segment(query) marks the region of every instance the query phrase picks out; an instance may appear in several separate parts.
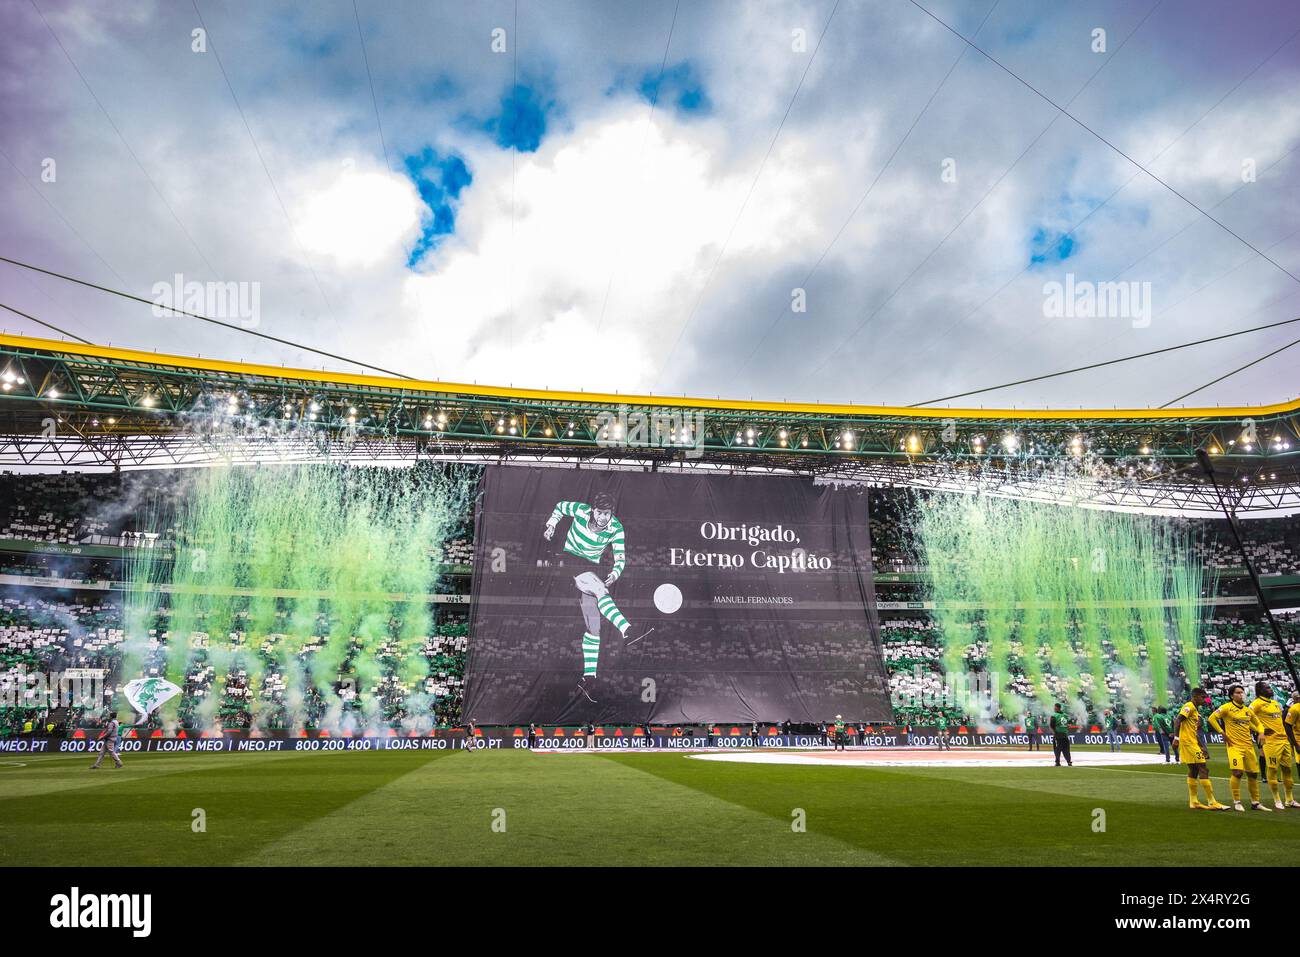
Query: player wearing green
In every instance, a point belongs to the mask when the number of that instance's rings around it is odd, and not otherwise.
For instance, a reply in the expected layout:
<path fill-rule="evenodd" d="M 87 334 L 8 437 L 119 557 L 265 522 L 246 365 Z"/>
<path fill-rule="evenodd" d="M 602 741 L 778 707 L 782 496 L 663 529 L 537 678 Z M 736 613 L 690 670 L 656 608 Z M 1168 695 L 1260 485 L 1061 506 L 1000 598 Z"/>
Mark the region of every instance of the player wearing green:
<path fill-rule="evenodd" d="M 951 746 L 949 738 L 949 722 L 946 714 L 940 711 L 937 721 L 938 733 L 937 737 L 939 750 L 951 750 Z"/>
<path fill-rule="evenodd" d="M 835 744 L 834 750 L 846 750 L 847 735 L 846 732 L 846 724 L 841 715 L 836 715 L 834 724 Z"/>
<path fill-rule="evenodd" d="M 1029 741 L 1028 749 L 1031 751 L 1036 750 L 1041 750 L 1041 744 L 1039 723 L 1037 717 L 1031 712 L 1026 714 L 1024 722 L 1024 728 L 1027 734 Z"/>
<path fill-rule="evenodd" d="M 1053 733 L 1053 748 L 1055 760 L 1055 766 L 1059 767 L 1063 755 L 1068 766 L 1072 766 L 1072 759 L 1070 750 L 1069 719 L 1063 709 L 1063 705 L 1058 701 L 1050 718 L 1050 726 Z"/>
<path fill-rule="evenodd" d="M 565 540 L 564 552 L 598 565 L 608 547 L 613 554 L 613 566 L 603 580 L 591 571 L 574 576 L 586 629 L 582 637 L 583 673 L 578 683 L 578 691 L 593 703 L 597 703 L 593 693 L 599 663 L 601 618 L 609 620 L 618 630 L 628 644 L 638 641 L 654 629 L 650 629 L 634 638 L 628 638 L 630 624 L 609 593 L 609 588 L 622 576 L 626 563 L 624 525 L 613 515 L 613 499 L 603 492 L 589 504 L 573 501 L 560 501 L 554 508 L 545 526 L 544 539 L 551 540 L 562 517 L 572 518 Z"/>
<path fill-rule="evenodd" d="M 1162 707 L 1157 707 L 1152 716 L 1152 723 L 1156 733 L 1158 745 L 1166 763 L 1170 763 L 1171 757 L 1170 743 L 1172 727 L 1166 709 Z"/>

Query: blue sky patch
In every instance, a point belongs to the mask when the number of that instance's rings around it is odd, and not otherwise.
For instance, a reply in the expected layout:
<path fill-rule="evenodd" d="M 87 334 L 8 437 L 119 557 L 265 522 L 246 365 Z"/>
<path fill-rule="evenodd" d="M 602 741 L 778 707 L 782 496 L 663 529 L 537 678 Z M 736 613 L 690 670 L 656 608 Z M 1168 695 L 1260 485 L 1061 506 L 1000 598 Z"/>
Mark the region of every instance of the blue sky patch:
<path fill-rule="evenodd" d="M 502 149 L 514 149 L 523 153 L 536 152 L 547 131 L 547 121 L 555 106 L 554 101 L 544 96 L 537 86 L 525 83 L 519 83 L 510 88 L 501 99 L 499 113 L 480 123 L 480 128 L 491 134 Z"/>
<path fill-rule="evenodd" d="M 1031 249 L 1030 266 L 1036 265 L 1063 262 L 1078 252 L 1078 244 L 1072 235 L 1039 227 L 1031 238 Z"/>
<path fill-rule="evenodd" d="M 661 78 L 658 70 L 647 71 L 641 78 L 638 87 L 639 94 L 647 102 L 654 102 L 657 107 L 671 107 L 684 114 L 707 114 L 712 110 L 712 104 L 701 79 L 688 61 L 683 62 L 665 69 Z"/>
<path fill-rule="evenodd" d="M 455 225 L 456 203 L 462 192 L 472 181 L 472 175 L 462 158 L 455 154 L 441 155 L 429 145 L 420 152 L 404 158 L 404 167 L 429 212 L 422 216 L 420 236 L 408 256 L 407 268 L 414 268 L 446 236 L 454 232 Z"/>
<path fill-rule="evenodd" d="M 647 103 L 653 103 L 657 109 L 671 110 L 685 116 L 708 115 L 713 111 L 713 103 L 696 68 L 688 60 L 665 68 L 661 76 L 660 67 L 632 68 L 621 71 L 611 86 L 605 92 L 608 97 L 631 92 Z"/>

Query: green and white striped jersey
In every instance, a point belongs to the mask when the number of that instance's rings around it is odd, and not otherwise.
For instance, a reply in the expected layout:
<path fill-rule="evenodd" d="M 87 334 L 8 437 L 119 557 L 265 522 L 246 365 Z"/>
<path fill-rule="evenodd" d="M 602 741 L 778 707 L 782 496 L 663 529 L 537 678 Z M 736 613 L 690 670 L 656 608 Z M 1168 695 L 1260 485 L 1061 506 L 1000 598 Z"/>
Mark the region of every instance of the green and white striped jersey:
<path fill-rule="evenodd" d="M 607 546 L 612 548 L 614 561 L 612 573 L 615 580 L 622 574 L 625 564 L 625 547 L 624 529 L 617 517 L 612 516 L 608 524 L 603 530 L 595 528 L 591 520 L 592 506 L 581 502 L 564 501 L 557 503 L 547 523 L 555 525 L 563 515 L 572 517 L 564 546 L 564 551 L 594 563 L 599 563 Z"/>

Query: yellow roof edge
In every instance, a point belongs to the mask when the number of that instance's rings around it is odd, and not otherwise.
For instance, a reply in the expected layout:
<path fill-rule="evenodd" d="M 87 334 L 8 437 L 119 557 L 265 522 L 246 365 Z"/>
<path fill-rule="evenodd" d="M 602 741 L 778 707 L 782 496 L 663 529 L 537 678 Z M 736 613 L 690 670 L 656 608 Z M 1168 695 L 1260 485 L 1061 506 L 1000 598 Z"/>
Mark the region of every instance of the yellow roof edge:
<path fill-rule="evenodd" d="M 452 383 L 303 369 L 193 357 L 0 333 L 0 346 L 39 350 L 67 355 L 112 359 L 188 369 L 298 381 L 399 389 L 408 391 L 466 395 L 488 398 L 637 406 L 643 405 L 727 411 L 753 411 L 824 415 L 902 417 L 922 419 L 947 418 L 1041 419 L 1228 418 L 1284 414 L 1300 410 L 1300 397 L 1285 403 L 1261 406 L 1154 409 L 982 409 L 927 407 L 921 408 L 810 403 L 762 402 L 691 397 L 575 392 Z"/>

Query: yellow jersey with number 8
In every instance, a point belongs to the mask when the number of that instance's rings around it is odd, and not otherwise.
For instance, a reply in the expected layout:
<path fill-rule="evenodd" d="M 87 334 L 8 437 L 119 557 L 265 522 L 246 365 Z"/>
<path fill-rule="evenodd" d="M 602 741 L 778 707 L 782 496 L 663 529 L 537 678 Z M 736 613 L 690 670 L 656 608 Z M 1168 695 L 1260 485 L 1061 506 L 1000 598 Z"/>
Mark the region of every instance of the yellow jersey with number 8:
<path fill-rule="evenodd" d="M 1254 710 L 1244 704 L 1239 705 L 1230 700 L 1217 709 L 1210 717 L 1210 726 L 1216 728 L 1221 724 L 1227 746 L 1231 748 L 1249 749 L 1253 751 L 1252 729 L 1262 735 L 1264 728 Z"/>

